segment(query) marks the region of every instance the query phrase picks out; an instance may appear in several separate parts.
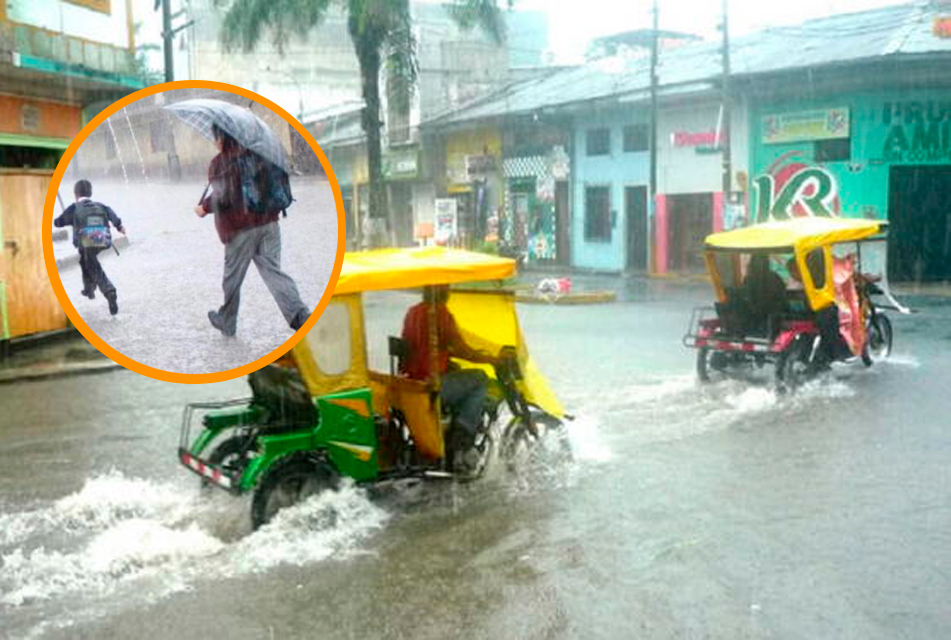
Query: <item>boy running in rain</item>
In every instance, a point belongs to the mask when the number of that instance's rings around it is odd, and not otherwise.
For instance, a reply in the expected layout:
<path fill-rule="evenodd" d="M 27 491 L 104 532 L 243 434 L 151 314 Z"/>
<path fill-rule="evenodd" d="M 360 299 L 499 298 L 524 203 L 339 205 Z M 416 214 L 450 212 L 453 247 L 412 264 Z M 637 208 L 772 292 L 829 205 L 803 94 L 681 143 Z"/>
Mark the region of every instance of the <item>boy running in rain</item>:
<path fill-rule="evenodd" d="M 98 259 L 98 254 L 112 246 L 110 224 L 125 236 L 126 231 L 121 221 L 112 209 L 105 205 L 91 200 L 92 186 L 88 180 L 83 179 L 76 182 L 74 186 L 75 203 L 70 205 L 54 222 L 54 227 L 63 227 L 68 225 L 73 227 L 73 244 L 78 249 L 83 285 L 82 295 L 94 300 L 96 287 L 107 300 L 110 313 L 115 316 L 118 312 L 117 295 L 115 287 L 106 275 Z"/>

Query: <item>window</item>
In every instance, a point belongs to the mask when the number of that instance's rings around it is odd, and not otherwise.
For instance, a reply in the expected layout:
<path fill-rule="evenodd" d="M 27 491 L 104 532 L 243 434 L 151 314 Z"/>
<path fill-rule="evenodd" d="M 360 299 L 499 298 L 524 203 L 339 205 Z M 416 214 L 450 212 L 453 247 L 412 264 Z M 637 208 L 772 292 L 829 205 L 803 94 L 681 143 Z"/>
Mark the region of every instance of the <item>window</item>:
<path fill-rule="evenodd" d="M 587 187 L 585 191 L 585 240 L 596 242 L 610 242 L 612 233 L 610 202 L 610 188 L 605 186 L 598 187 Z"/>
<path fill-rule="evenodd" d="M 62 154 L 62 150 L 8 145 L 0 145 L 0 167 L 7 168 L 48 169 L 55 169 Z"/>
<path fill-rule="evenodd" d="M 850 160 L 850 138 L 841 138 L 839 139 L 822 140 L 814 142 L 814 157 L 816 162 L 827 162 L 846 161 Z"/>
<path fill-rule="evenodd" d="M 314 327 L 308 334 L 306 338 L 318 369 L 325 375 L 341 375 L 350 371 L 351 361 L 350 311 L 346 302 L 330 302 Z"/>
<path fill-rule="evenodd" d="M 623 152 L 641 152 L 649 150 L 649 143 L 648 126 L 645 124 L 637 124 L 633 125 L 628 125 L 623 128 Z"/>
<path fill-rule="evenodd" d="M 586 134 L 586 155 L 590 156 L 609 155 L 611 152 L 610 135 L 610 129 L 606 128 L 588 130 Z"/>

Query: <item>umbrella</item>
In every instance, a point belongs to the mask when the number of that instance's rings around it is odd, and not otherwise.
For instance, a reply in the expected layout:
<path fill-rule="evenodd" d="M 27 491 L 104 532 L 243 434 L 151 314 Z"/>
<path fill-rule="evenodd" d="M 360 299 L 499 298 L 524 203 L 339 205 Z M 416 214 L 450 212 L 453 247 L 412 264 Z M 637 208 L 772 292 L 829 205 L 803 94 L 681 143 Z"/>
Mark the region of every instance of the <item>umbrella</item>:
<path fill-rule="evenodd" d="M 214 137 L 212 127 L 216 125 L 231 136 L 243 147 L 258 154 L 286 171 L 288 170 L 287 158 L 283 147 L 276 136 L 263 120 L 247 109 L 224 101 L 212 99 L 193 99 L 167 105 L 166 108 L 204 137 L 213 141 Z"/>

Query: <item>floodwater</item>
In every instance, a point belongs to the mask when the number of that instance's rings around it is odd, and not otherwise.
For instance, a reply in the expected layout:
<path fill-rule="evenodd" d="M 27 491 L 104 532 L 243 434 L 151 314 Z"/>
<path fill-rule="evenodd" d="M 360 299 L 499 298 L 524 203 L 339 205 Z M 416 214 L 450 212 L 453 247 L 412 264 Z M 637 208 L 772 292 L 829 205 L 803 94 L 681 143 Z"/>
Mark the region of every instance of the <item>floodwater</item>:
<path fill-rule="evenodd" d="M 119 314 L 111 317 L 105 300 L 99 293 L 94 301 L 83 297 L 79 266 L 66 267 L 60 275 L 70 301 L 91 329 L 110 346 L 133 360 L 161 370 L 185 373 L 210 373 L 235 368 L 269 354 L 294 334 L 252 264 L 242 288 L 236 337 L 227 339 L 211 326 L 206 314 L 224 303 L 221 285 L 225 250 L 216 233 L 213 215 L 200 219 L 192 212 L 204 189 L 205 183 L 157 184 L 96 181 L 92 198 L 113 208 L 126 226 L 131 244 L 117 255 L 111 250 L 101 254 L 103 268 L 118 290 Z M 337 218 L 332 190 L 324 178 L 292 178 L 292 189 L 296 201 L 279 222 L 282 238 L 282 268 L 296 282 L 304 304 L 316 307 L 326 288 L 334 266 L 337 244 Z M 71 186 L 60 186 L 67 203 Z M 72 249 L 67 242 L 59 251 Z"/>
<path fill-rule="evenodd" d="M 403 483 L 372 491 L 356 486 L 310 499 L 252 534 L 247 499 L 199 496 L 197 480 L 174 459 L 183 403 L 244 395 L 243 381 L 200 386 L 162 384 L 127 372 L 6 386 L 0 392 L 0 469 L 0 633 L 13 637 L 296 638 L 620 638 L 850 638 L 943 637 L 951 624 L 946 595 L 951 589 L 951 519 L 947 388 L 951 377 L 951 297 L 908 297 L 919 314 L 895 318 L 895 357 L 874 367 L 844 366 L 790 398 L 778 398 L 768 386 L 730 382 L 701 388 L 694 380 L 692 354 L 678 342 L 693 305 L 707 301 L 705 289 L 605 278 L 622 293 L 616 304 L 585 307 L 519 306 L 531 351 L 576 419 L 568 426 L 575 460 L 511 473 L 497 465 L 482 481 L 468 485 Z M 368 337 L 382 342 L 413 297 L 395 293 L 370 300 Z"/>

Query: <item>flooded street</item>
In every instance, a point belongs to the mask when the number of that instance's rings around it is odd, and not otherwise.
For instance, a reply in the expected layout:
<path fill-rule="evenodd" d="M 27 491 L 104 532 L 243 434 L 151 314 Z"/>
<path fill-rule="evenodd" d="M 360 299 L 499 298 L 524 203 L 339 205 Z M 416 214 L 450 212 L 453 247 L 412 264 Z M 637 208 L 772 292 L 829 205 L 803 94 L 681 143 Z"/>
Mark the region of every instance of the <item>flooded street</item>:
<path fill-rule="evenodd" d="M 605 278 L 590 283 L 618 288 L 618 303 L 583 307 L 519 305 L 529 349 L 575 419 L 569 426 L 574 461 L 513 474 L 496 465 L 484 480 L 468 485 L 405 482 L 371 491 L 350 485 L 281 513 L 276 521 L 252 534 L 248 499 L 199 495 L 198 480 L 175 460 L 183 404 L 248 395 L 245 381 L 189 386 L 157 382 L 126 371 L 0 387 L 0 635 L 7 637 L 302 638 L 615 638 L 619 637 L 852 638 L 942 637 L 951 624 L 945 597 L 951 588 L 951 520 L 947 389 L 951 376 L 951 297 L 905 296 L 920 313 L 902 318 L 893 313 L 895 347 L 891 361 L 872 367 L 842 366 L 792 397 L 779 399 L 769 386 L 729 382 L 701 388 L 694 378 L 694 354 L 679 343 L 693 306 L 709 302 L 707 286 Z M 385 367 L 384 343 L 415 296 L 397 293 L 377 296 L 366 305 L 374 366 Z"/>

